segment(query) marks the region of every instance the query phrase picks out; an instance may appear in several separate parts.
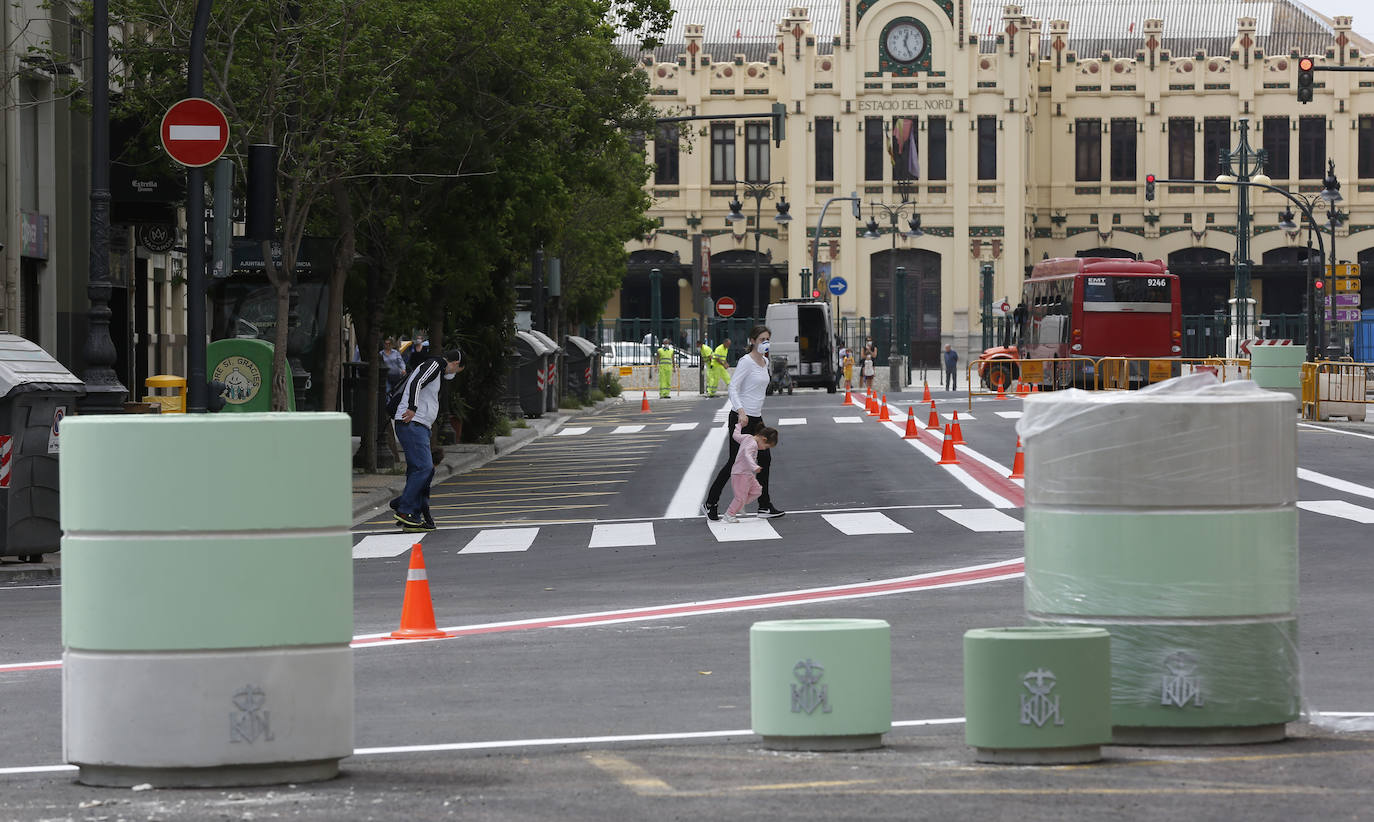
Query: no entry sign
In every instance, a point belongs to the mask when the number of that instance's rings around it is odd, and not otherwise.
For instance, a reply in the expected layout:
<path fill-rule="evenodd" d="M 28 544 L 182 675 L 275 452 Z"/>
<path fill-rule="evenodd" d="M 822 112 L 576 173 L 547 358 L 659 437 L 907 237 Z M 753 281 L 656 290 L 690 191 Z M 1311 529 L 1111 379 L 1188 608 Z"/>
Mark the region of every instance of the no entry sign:
<path fill-rule="evenodd" d="M 736 311 L 737 307 L 736 303 L 732 298 L 726 297 L 722 297 L 716 301 L 716 311 L 719 316 L 724 317 L 731 317 Z"/>
<path fill-rule="evenodd" d="M 163 117 L 160 131 L 161 143 L 172 159 L 185 166 L 198 167 L 212 163 L 220 157 L 227 146 L 229 131 L 227 119 L 223 112 L 211 101 L 201 98 L 186 98 L 172 105 Z"/>

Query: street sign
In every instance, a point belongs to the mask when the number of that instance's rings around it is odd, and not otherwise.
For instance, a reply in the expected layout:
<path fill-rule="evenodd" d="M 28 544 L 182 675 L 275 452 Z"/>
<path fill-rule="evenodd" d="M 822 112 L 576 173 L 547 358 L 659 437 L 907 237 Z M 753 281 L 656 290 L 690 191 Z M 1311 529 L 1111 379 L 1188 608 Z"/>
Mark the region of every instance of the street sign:
<path fill-rule="evenodd" d="M 722 297 L 716 301 L 716 311 L 719 316 L 724 317 L 730 317 L 736 312 L 737 306 L 735 301 L 729 297 Z"/>
<path fill-rule="evenodd" d="M 1359 307 L 1361 303 L 1361 295 L 1358 293 L 1337 293 L 1335 296 L 1335 306 L 1339 308 L 1344 307 Z"/>
<path fill-rule="evenodd" d="M 1361 322 L 1361 312 L 1360 308 L 1336 308 L 1334 321 L 1339 322 Z"/>
<path fill-rule="evenodd" d="M 844 278 L 836 276 L 829 278 L 828 289 L 831 294 L 838 296 L 844 294 L 847 290 L 847 282 Z"/>
<path fill-rule="evenodd" d="M 185 166 L 198 167 L 212 164 L 222 155 L 228 143 L 229 129 L 226 116 L 215 104 L 202 98 L 188 98 L 179 101 L 171 106 L 163 117 L 160 130 L 161 143 L 173 160 Z"/>
<path fill-rule="evenodd" d="M 1339 293 L 1344 292 L 1359 292 L 1361 288 L 1360 279 L 1356 278 L 1339 277 L 1334 280 L 1334 291 Z"/>

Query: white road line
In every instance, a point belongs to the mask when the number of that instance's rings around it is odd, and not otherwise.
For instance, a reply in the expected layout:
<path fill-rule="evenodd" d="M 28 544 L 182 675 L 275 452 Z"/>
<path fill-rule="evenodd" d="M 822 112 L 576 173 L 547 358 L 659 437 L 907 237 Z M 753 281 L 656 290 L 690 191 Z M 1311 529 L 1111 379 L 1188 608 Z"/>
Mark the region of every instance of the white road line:
<path fill-rule="evenodd" d="M 997 508 L 1014 508 L 1019 507 L 974 479 L 957 465 L 941 466 L 946 468 L 952 476 L 967 488 Z M 941 454 L 917 439 L 904 439 L 905 442 L 935 462 L 939 461 Z M 967 446 L 954 446 L 960 453 L 989 465 L 997 466 L 987 458 Z M 904 434 L 904 430 L 894 423 L 883 423 L 891 430 L 899 434 Z M 1007 469 L 998 466 L 1003 473 L 1010 473 Z"/>
<path fill-rule="evenodd" d="M 725 442 L 726 432 L 723 426 L 715 425 L 709 429 L 687 469 L 684 473 L 664 515 L 663 519 L 682 519 L 700 515 L 700 507 L 715 469 L 721 446 Z M 728 401 L 719 413 L 728 413 Z"/>
<path fill-rule="evenodd" d="M 636 425 L 623 425 L 617 427 L 610 432 L 613 434 L 626 434 L 639 433 L 645 429 L 645 425 L 641 424 Z"/>
<path fill-rule="evenodd" d="M 1370 434 L 1344 430 L 1335 428 L 1307 423 L 1299 423 L 1299 427 L 1352 436 L 1370 439 L 1374 439 L 1374 434 Z"/>
<path fill-rule="evenodd" d="M 977 419 L 970 414 L 966 414 L 958 418 L 961 423 L 965 421 L 974 421 Z M 954 416 L 956 412 L 952 412 L 948 414 L 939 414 L 939 416 L 953 423 L 955 417 Z"/>
<path fill-rule="evenodd" d="M 694 422 L 690 423 L 677 423 L 669 425 L 667 431 L 688 431 L 696 429 L 700 423 Z"/>
<path fill-rule="evenodd" d="M 707 520 L 707 524 L 716 540 L 720 542 L 733 542 L 772 539 L 782 538 L 766 519 L 750 517 L 742 519 L 735 523 L 728 523 L 723 520 L 717 521 Z"/>
<path fill-rule="evenodd" d="M 1320 500 L 1316 501 L 1298 501 L 1297 506 L 1301 509 L 1326 515 L 1355 521 L 1364 524 L 1374 524 L 1374 510 L 1340 500 Z"/>
<path fill-rule="evenodd" d="M 1337 490 L 1369 498 L 1374 498 L 1374 488 L 1372 488 L 1302 468 L 1297 468 L 1297 479 L 1303 480 L 1328 487 Z"/>
<path fill-rule="evenodd" d="M 558 432 L 555 436 L 574 436 L 584 434 L 590 431 L 591 427 L 565 427 Z"/>
<path fill-rule="evenodd" d="M 1024 524 L 999 510 L 993 509 L 958 509 L 952 510 L 942 509 L 938 513 L 976 532 L 1012 532 L 1024 530 Z"/>
<path fill-rule="evenodd" d="M 588 548 L 649 546 L 656 545 L 655 530 L 652 522 L 640 523 L 602 524 L 594 526 Z"/>
<path fill-rule="evenodd" d="M 519 552 L 529 550 L 540 529 L 536 528 L 486 529 L 479 532 L 459 553 L 466 554 L 508 552 Z"/>
<path fill-rule="evenodd" d="M 353 559 L 394 557 L 409 551 L 413 545 L 420 542 L 425 535 L 424 533 L 408 534 L 409 533 L 389 534 L 370 535 L 366 537 L 353 547 Z"/>
<path fill-rule="evenodd" d="M 849 536 L 876 534 L 892 534 L 911 533 L 911 531 L 883 514 L 873 512 L 867 513 L 826 514 L 822 517 L 836 529 Z"/>
<path fill-rule="evenodd" d="M 1019 411 L 995 411 L 996 415 L 1005 419 L 1017 419 L 1022 418 L 1023 412 Z"/>
<path fill-rule="evenodd" d="M 863 423 L 863 417 L 851 416 L 845 416 L 843 417 L 833 417 L 834 422 L 838 424 L 846 424 Z"/>
<path fill-rule="evenodd" d="M 786 426 L 803 425 L 807 424 L 806 418 L 781 418 L 776 423 L 777 426 Z"/>

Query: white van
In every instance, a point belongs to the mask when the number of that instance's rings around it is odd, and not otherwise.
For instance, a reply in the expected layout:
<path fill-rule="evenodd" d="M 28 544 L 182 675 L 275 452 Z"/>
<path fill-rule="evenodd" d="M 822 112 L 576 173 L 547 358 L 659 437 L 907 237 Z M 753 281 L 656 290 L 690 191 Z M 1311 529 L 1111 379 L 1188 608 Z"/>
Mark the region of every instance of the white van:
<path fill-rule="evenodd" d="M 829 302 L 806 298 L 785 300 L 768 305 L 765 322 L 771 333 L 770 358 L 784 357 L 794 386 L 823 388 L 829 393 L 835 393 L 840 380 L 840 366 L 834 336 Z"/>

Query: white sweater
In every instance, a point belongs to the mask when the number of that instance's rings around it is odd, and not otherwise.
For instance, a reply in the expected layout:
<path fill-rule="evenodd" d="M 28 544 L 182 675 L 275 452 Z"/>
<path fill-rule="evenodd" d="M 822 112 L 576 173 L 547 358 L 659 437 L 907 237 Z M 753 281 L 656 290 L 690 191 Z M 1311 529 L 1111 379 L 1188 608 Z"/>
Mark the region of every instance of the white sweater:
<path fill-rule="evenodd" d="M 731 409 L 740 410 L 751 417 L 761 417 L 766 390 L 769 383 L 769 376 L 767 368 L 756 363 L 749 354 L 739 359 L 733 374 L 733 378 L 729 385 L 728 393 Z"/>

